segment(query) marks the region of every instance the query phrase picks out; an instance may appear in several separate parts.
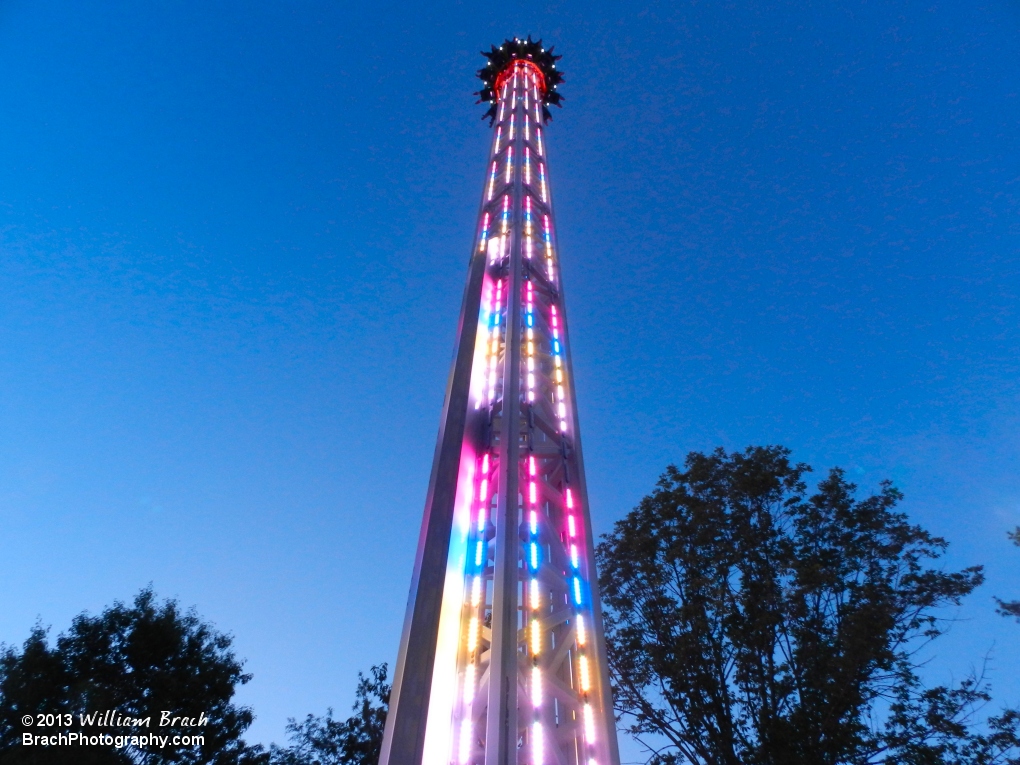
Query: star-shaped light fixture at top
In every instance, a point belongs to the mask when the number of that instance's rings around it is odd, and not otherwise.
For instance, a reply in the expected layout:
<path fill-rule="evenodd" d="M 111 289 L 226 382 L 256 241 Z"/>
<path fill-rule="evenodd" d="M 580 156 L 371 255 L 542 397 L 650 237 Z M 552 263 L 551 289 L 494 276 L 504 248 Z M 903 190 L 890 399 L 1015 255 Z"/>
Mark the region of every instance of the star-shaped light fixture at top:
<path fill-rule="evenodd" d="M 545 49 L 541 40 L 533 41 L 529 35 L 527 39 L 514 38 L 505 40 L 499 47 L 492 46 L 490 52 L 481 52 L 489 61 L 477 74 L 483 83 L 483 88 L 475 94 L 479 96 L 479 103 L 487 102 L 491 106 L 481 119 L 489 118 L 491 127 L 497 112 L 498 93 L 504 80 L 512 74 L 514 61 L 524 61 L 534 66 L 539 76 L 543 115 L 547 121 L 552 118 L 547 105 L 561 106 L 562 97 L 557 91 L 557 86 L 564 81 L 563 76 L 554 63 L 562 57 L 553 54 L 553 48 Z"/>

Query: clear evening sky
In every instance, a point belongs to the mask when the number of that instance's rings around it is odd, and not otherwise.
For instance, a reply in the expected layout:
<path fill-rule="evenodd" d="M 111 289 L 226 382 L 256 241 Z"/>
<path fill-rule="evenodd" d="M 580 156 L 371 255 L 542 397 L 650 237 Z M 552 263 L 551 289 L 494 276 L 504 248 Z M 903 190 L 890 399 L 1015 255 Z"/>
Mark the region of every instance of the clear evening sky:
<path fill-rule="evenodd" d="M 472 95 L 484 45 L 529 32 L 555 44 L 568 82 L 547 136 L 594 520 L 602 532 L 650 490 L 663 467 L 695 449 L 781 443 L 818 469 L 840 464 L 867 491 L 889 476 L 905 493 L 909 516 L 952 542 L 947 566 L 987 565 L 988 582 L 953 616 L 961 620 L 935 649 L 928 675 L 939 683 L 962 677 L 988 654 L 997 703 L 1020 702 L 1020 626 L 995 615 L 992 596 L 1020 597 L 1020 553 L 1004 535 L 1020 522 L 1020 256 L 1020 3 L 933 0 L 625 3 L 66 2 L 2 0 L 0 18 L 0 642 L 20 644 L 36 620 L 61 631 L 76 613 L 130 597 L 149 582 L 230 632 L 255 679 L 240 695 L 259 715 L 249 739 L 281 741 L 286 717 L 349 707 L 357 670 L 395 658 L 490 136 Z"/>

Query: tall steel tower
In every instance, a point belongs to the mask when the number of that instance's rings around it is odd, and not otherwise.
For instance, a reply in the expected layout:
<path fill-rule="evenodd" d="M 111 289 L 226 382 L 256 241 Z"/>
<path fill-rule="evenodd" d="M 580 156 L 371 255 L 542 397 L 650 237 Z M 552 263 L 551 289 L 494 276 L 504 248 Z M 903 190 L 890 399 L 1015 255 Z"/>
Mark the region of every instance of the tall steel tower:
<path fill-rule="evenodd" d="M 559 103 L 557 57 L 531 38 L 510 40 L 486 54 L 481 101 L 489 102 L 494 133 L 440 427 L 383 742 L 381 765 L 617 765 L 619 761 L 606 660 L 564 302 L 549 182 L 545 127 L 550 118 L 547 105 Z"/>

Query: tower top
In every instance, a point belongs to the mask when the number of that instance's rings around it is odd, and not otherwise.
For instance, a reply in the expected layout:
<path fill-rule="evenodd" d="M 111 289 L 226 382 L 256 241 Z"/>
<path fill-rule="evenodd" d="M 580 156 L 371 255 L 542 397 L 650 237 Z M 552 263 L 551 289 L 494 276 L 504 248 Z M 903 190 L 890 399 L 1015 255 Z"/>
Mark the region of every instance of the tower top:
<path fill-rule="evenodd" d="M 475 94 L 479 96 L 478 103 L 487 102 L 491 106 L 481 119 L 490 118 L 490 127 L 495 118 L 500 89 L 504 81 L 513 74 L 516 62 L 521 62 L 532 67 L 538 76 L 542 103 L 543 115 L 547 121 L 552 119 L 547 107 L 550 103 L 561 107 L 562 96 L 557 92 L 557 86 L 564 81 L 563 76 L 554 63 L 563 57 L 553 54 L 553 47 L 546 49 L 541 40 L 533 41 L 530 35 L 525 39 L 518 38 L 506 39 L 499 47 L 491 46 L 490 52 L 481 52 L 488 60 L 487 64 L 477 72 L 477 76 L 483 81 L 483 88 Z"/>

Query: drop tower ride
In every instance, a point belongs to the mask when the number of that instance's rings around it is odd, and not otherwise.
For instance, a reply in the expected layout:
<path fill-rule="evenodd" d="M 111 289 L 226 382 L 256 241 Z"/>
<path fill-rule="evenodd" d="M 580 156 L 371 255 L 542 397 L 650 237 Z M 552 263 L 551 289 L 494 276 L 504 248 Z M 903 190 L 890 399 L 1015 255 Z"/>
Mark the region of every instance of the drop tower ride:
<path fill-rule="evenodd" d="M 545 129 L 562 79 L 552 52 L 530 38 L 509 40 L 483 54 L 489 61 L 479 74 L 493 134 L 456 341 L 429 486 L 382 749 L 381 765 L 618 765 L 619 758 L 609 684 L 568 337 L 547 162 Z"/>

